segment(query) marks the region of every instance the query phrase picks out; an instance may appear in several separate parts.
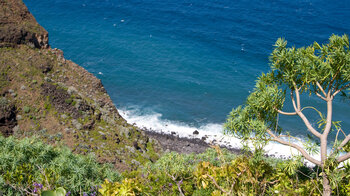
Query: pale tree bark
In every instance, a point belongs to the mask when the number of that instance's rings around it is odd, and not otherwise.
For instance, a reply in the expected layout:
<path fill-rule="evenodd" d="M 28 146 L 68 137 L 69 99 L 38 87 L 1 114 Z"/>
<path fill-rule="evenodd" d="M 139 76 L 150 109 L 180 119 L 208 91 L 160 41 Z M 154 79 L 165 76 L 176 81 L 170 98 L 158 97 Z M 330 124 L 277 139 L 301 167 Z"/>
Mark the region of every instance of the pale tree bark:
<path fill-rule="evenodd" d="M 275 133 L 269 129 L 266 130 L 269 135 L 270 135 L 272 140 L 282 144 L 293 148 L 299 151 L 303 155 L 305 159 L 321 167 L 323 175 L 322 174 L 323 196 L 331 196 L 332 190 L 330 184 L 329 176 L 326 174 L 325 170 L 327 166 L 326 162 L 328 158 L 327 147 L 328 144 L 327 139 L 330 132 L 332 128 L 332 117 L 333 111 L 332 104 L 334 96 L 346 88 L 350 87 L 350 83 L 345 85 L 339 89 L 334 89 L 333 82 L 334 78 L 329 85 L 325 90 L 320 83 L 316 81 L 316 85 L 320 91 L 316 91 L 316 95 L 327 103 L 327 113 L 326 120 L 324 128 L 322 132 L 317 131 L 311 124 L 305 115 L 303 114 L 301 105 L 300 96 L 300 89 L 294 82 L 294 88 L 290 94 L 293 107 L 295 111 L 293 112 L 287 112 L 280 110 L 276 108 L 274 109 L 280 114 L 290 116 L 298 115 L 304 123 L 308 130 L 315 136 L 320 139 L 320 155 L 321 161 L 317 160 L 312 157 L 300 146 L 292 142 L 283 140 L 281 135 L 275 135 Z M 340 151 L 350 140 L 350 134 L 346 136 L 344 132 L 345 138 L 336 150 Z M 336 159 L 338 163 L 340 163 L 346 160 L 350 159 L 350 151 L 346 154 L 340 156 Z"/>
<path fill-rule="evenodd" d="M 331 90 L 330 88 L 327 94 L 327 113 L 326 124 L 322 135 L 320 139 L 321 141 L 321 166 L 323 174 L 322 179 L 323 177 L 322 185 L 323 183 L 323 194 L 324 196 L 328 196 L 331 195 L 331 191 L 332 192 L 328 176 L 327 175 L 325 172 L 325 164 L 327 160 L 327 140 L 329 133 L 331 129 L 332 123 L 332 105 L 333 97 L 331 94 Z"/>
<path fill-rule="evenodd" d="M 280 110 L 276 110 L 279 114 L 291 116 L 292 115 L 297 115 L 301 118 L 305 125 L 312 134 L 320 139 L 321 146 L 320 147 L 320 154 L 321 162 L 313 158 L 301 147 L 291 142 L 288 142 L 283 140 L 274 134 L 271 130 L 267 130 L 267 132 L 273 139 L 273 140 L 285 145 L 292 147 L 296 149 L 309 161 L 321 167 L 323 172 L 322 180 L 323 188 L 323 195 L 327 196 L 331 195 L 331 191 L 332 192 L 328 176 L 325 172 L 325 165 L 327 158 L 327 140 L 332 124 L 332 103 L 334 94 L 331 94 L 331 89 L 326 93 L 320 84 L 317 82 L 316 84 L 323 94 L 324 96 L 317 93 L 318 97 L 327 102 L 327 113 L 326 124 L 323 133 L 318 132 L 311 124 L 307 118 L 302 112 L 300 98 L 299 90 L 296 85 L 293 93 L 291 90 L 291 98 L 292 102 L 295 112 L 284 112 Z M 350 153 L 347 154 L 338 158 L 339 162 L 350 158 Z M 348 140 L 347 137 L 344 142 L 350 141 L 350 135 Z M 295 91 L 295 99 L 294 97 L 294 93 Z"/>
<path fill-rule="evenodd" d="M 267 133 L 273 138 L 272 140 L 288 146 L 292 147 L 297 150 L 309 161 L 317 165 L 321 165 L 321 162 L 311 157 L 303 148 L 298 145 L 291 142 L 285 141 L 280 138 L 273 133 L 270 129 L 266 129 Z"/>

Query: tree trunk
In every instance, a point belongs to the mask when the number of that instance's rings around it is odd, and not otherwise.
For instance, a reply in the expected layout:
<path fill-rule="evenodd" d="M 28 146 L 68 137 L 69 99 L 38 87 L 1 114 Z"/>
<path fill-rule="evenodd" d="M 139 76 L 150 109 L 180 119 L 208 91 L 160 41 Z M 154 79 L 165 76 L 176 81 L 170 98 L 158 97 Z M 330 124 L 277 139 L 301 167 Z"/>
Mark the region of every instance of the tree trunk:
<path fill-rule="evenodd" d="M 327 175 L 323 172 L 323 183 L 322 181 L 323 185 L 323 196 L 330 196 L 332 192 L 331 187 L 329 183 L 329 180 Z"/>
<path fill-rule="evenodd" d="M 327 134 L 323 133 L 326 135 L 322 135 L 320 139 L 321 141 L 321 165 L 323 176 L 322 174 L 323 180 L 322 179 L 323 189 L 323 196 L 330 196 L 332 192 L 330 184 L 328 177 L 328 176 L 325 172 L 325 168 L 327 157 L 327 139 L 328 133 Z M 325 130 L 324 132 L 328 132 L 329 131 Z M 329 107 L 328 108 L 329 110 Z"/>

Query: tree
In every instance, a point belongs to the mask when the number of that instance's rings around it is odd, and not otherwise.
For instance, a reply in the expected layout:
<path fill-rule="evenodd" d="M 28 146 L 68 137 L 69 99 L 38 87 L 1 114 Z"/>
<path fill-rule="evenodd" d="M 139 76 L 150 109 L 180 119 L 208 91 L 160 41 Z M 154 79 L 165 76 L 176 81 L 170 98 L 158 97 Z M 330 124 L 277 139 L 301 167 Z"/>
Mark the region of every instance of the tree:
<path fill-rule="evenodd" d="M 332 121 L 332 117 L 333 111 L 332 106 L 335 96 L 340 93 L 344 95 L 349 95 L 348 89 L 350 85 L 350 62 L 349 39 L 347 35 L 340 36 L 332 35 L 329 39 L 329 43 L 321 45 L 316 42 L 312 46 L 298 48 L 292 47 L 288 49 L 286 40 L 280 38 L 276 41 L 273 52 L 270 57 L 271 65 L 271 72 L 261 75 L 258 79 L 254 90 L 248 97 L 245 105 L 234 108 L 228 117 L 225 127 L 225 133 L 232 134 L 246 142 L 250 141 L 256 146 L 262 147 L 269 141 L 274 141 L 291 147 L 299 151 L 303 158 L 318 166 L 322 169 L 322 174 L 323 195 L 330 195 L 332 191 L 330 184 L 329 172 L 328 168 L 331 163 L 338 165 L 346 160 L 350 158 L 349 146 L 350 134 L 345 132 L 340 126 L 340 122 Z M 311 142 L 303 142 L 303 146 L 290 140 L 294 137 L 287 133 L 283 129 L 278 123 L 278 115 L 295 116 L 300 117 L 307 129 L 305 129 L 305 135 L 310 135 L 318 141 L 319 145 Z M 303 107 L 302 100 L 304 93 L 317 97 L 325 102 L 327 109 L 325 114 L 313 107 Z M 320 116 L 320 120 L 317 127 L 313 126 L 303 112 L 307 109 L 314 109 Z M 332 130 L 337 134 L 333 145 L 332 152 L 327 153 L 327 148 L 329 144 L 327 139 Z M 291 97 L 290 102 L 294 109 L 292 112 L 283 111 L 287 93 Z M 316 159 L 311 156 L 315 149 L 310 146 L 316 146 L 321 158 Z"/>

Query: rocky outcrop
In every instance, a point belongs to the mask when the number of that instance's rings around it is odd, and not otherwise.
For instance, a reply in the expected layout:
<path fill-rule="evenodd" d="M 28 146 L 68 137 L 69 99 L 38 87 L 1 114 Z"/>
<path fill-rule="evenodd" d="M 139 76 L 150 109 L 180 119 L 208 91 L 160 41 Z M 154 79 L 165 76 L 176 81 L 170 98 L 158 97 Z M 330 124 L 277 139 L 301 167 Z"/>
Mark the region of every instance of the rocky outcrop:
<path fill-rule="evenodd" d="M 15 46 L 18 44 L 26 44 L 32 47 L 39 48 L 49 48 L 48 39 L 48 34 L 46 30 L 37 23 L 35 19 L 24 4 L 24 3 L 18 0 L 1 0 L 0 3 L 0 47 L 9 46 Z"/>
<path fill-rule="evenodd" d="M 121 170 L 133 169 L 146 162 L 156 160 L 161 150 L 158 142 L 150 138 L 141 130 L 127 123 L 119 114 L 115 106 L 103 86 L 101 81 L 82 67 L 69 60 L 65 59 L 62 50 L 49 48 L 47 32 L 35 20 L 20 0 L 0 0 L 0 100 L 7 100 L 0 103 L 0 135 L 20 137 L 35 136 L 48 143 L 53 144 L 61 143 L 69 147 L 73 152 L 81 154 L 94 153 L 100 162 L 108 162 L 113 164 Z"/>
<path fill-rule="evenodd" d="M 0 98 L 0 130 L 1 134 L 5 136 L 9 136 L 13 134 L 13 128 L 17 125 L 16 114 L 16 108 L 14 104 L 9 103 L 7 99 L 5 98 Z"/>

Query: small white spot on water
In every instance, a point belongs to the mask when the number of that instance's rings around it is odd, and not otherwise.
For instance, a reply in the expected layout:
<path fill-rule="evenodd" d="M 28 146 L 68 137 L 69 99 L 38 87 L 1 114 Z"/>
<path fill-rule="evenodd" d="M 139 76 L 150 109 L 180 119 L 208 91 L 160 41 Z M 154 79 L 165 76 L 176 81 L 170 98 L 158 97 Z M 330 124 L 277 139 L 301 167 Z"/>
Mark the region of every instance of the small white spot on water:
<path fill-rule="evenodd" d="M 246 44 L 241 44 L 241 51 L 245 51 L 244 46 Z"/>

